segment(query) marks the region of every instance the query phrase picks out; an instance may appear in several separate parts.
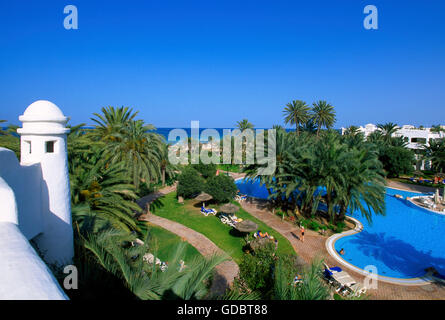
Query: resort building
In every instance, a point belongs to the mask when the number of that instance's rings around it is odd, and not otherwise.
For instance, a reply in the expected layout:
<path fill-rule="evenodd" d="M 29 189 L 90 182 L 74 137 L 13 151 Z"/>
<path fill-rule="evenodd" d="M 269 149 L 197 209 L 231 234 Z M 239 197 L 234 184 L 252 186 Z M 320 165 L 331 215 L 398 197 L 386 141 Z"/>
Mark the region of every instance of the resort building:
<path fill-rule="evenodd" d="M 407 138 L 408 143 L 407 148 L 414 150 L 415 153 L 422 148 L 422 145 L 428 145 L 430 139 L 437 139 L 445 137 L 445 132 L 436 133 L 431 131 L 431 128 L 416 127 L 411 125 L 403 125 L 402 127 L 398 127 L 398 130 L 392 135 L 395 137 L 403 137 Z M 373 124 L 366 124 L 368 125 L 358 127 L 358 131 L 363 133 L 366 138 L 372 133 L 378 130 L 377 126 Z M 428 161 L 421 160 L 417 153 L 416 156 L 419 161 L 415 168 L 418 170 L 429 169 L 430 165 Z M 343 135 L 347 129 L 342 127 L 341 130 L 341 134 Z M 445 129 L 445 126 L 440 126 L 444 129 Z"/>
<path fill-rule="evenodd" d="M 68 299 L 47 265 L 47 264 L 60 268 L 70 264 L 73 257 L 73 235 L 71 218 L 69 178 L 68 174 L 66 136 L 69 131 L 65 126 L 68 119 L 57 106 L 48 101 L 37 101 L 30 105 L 19 119 L 24 125 L 16 131 L 21 137 L 21 155 L 20 164 L 13 151 L 0 147 L 0 299 Z"/>

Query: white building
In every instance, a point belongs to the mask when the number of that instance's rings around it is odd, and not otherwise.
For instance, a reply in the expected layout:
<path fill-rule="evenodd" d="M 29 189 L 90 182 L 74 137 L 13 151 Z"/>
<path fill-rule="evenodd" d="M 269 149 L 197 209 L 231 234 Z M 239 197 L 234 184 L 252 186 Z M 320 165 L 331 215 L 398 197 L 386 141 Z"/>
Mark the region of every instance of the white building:
<path fill-rule="evenodd" d="M 411 125 L 403 125 L 402 127 L 398 127 L 398 130 L 392 135 L 395 137 L 405 137 L 408 139 L 408 143 L 407 147 L 413 150 L 417 150 L 421 149 L 423 144 L 428 145 L 430 139 L 444 138 L 445 136 L 443 132 L 439 133 L 431 132 L 431 128 L 417 128 Z M 358 127 L 358 131 L 364 133 L 365 137 L 367 137 L 379 128 L 373 124 L 366 124 L 368 125 Z M 419 163 L 416 169 L 429 169 L 429 164 L 427 163 Z M 342 127 L 341 130 L 342 136 L 347 129 Z M 445 129 L 445 125 L 441 127 Z"/>
<path fill-rule="evenodd" d="M 46 265 L 28 241 L 32 240 L 46 263 L 62 267 L 71 263 L 73 255 L 73 238 L 71 220 L 70 195 L 67 157 L 66 134 L 70 131 L 65 127 L 67 119 L 56 105 L 48 101 L 37 101 L 30 105 L 19 119 L 24 126 L 17 130 L 21 137 L 21 159 L 19 163 L 14 153 L 8 149 L 0 148 L 0 299 L 67 299 L 67 297 Z"/>

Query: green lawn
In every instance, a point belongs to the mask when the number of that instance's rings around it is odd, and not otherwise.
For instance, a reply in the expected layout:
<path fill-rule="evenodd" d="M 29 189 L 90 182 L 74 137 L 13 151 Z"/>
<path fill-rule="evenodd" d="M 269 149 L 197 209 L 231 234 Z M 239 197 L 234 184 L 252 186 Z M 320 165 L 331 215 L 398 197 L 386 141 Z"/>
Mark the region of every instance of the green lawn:
<path fill-rule="evenodd" d="M 157 247 L 157 255 L 161 261 L 169 261 L 170 257 L 175 251 L 178 244 L 182 242 L 181 238 L 175 234 L 167 230 L 157 226 L 145 222 L 140 222 L 139 225 L 145 237 L 147 231 L 149 231 Z M 197 249 L 187 242 L 186 247 L 185 262 L 190 261 L 194 257 L 200 255 Z"/>
<path fill-rule="evenodd" d="M 182 205 L 177 203 L 176 197 L 176 193 L 171 193 L 160 199 L 160 205 L 151 209 L 152 213 L 165 218 L 175 221 L 203 234 L 229 255 L 237 262 L 240 262 L 243 254 L 242 248 L 245 243 L 243 238 L 232 234 L 232 228 L 220 222 L 218 218 L 212 215 L 206 216 L 200 213 L 200 208 L 193 206 L 193 201 L 187 201 Z M 258 224 L 259 228 L 262 232 L 267 232 L 272 235 L 277 239 L 279 244 L 278 249 L 279 253 L 295 254 L 290 242 L 280 234 L 248 213 L 241 208 L 235 215 L 240 218 L 251 220 Z M 218 210 L 218 206 L 207 206 L 214 207 Z"/>

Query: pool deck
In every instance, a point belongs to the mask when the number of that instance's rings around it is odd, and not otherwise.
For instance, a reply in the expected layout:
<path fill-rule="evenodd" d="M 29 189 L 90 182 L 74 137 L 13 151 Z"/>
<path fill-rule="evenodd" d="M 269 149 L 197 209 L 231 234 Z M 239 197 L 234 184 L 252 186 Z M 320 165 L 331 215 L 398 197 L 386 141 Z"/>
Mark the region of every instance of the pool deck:
<path fill-rule="evenodd" d="M 251 214 L 279 232 L 289 240 L 297 253 L 308 263 L 317 258 L 322 258 L 330 266 L 337 266 L 339 263 L 328 251 L 325 245 L 328 237 L 320 235 L 319 233 L 311 230 L 306 230 L 305 240 L 303 243 L 299 238 L 299 228 L 286 221 L 283 221 L 269 210 L 268 210 L 266 201 L 255 199 L 248 199 L 250 200 L 242 203 L 243 208 Z M 441 300 L 445 299 L 445 286 L 435 283 L 424 283 L 413 285 L 398 284 L 381 281 L 377 281 L 378 288 L 368 290 L 369 298 L 375 300 Z M 345 265 L 345 268 L 350 275 L 358 281 L 363 283 L 365 279 L 364 275 Z M 395 187 L 401 190 L 406 186 L 401 183 L 394 184 L 389 181 L 388 186 L 392 188 Z M 407 191 L 415 191 L 426 192 L 412 187 L 422 187 L 409 185 L 410 188 L 403 189 Z"/>

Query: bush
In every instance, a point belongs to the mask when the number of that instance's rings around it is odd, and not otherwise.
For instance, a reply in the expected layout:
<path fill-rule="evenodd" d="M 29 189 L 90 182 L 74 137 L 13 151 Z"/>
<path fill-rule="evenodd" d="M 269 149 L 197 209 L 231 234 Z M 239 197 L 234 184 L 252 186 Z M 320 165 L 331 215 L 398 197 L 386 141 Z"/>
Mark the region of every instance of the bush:
<path fill-rule="evenodd" d="M 204 178 L 207 179 L 207 178 L 215 176 L 217 168 L 218 167 L 214 164 L 213 163 L 209 164 L 206 164 L 200 163 L 198 164 L 191 165 L 193 166 L 191 167 L 200 173 L 201 173 Z"/>
<path fill-rule="evenodd" d="M 326 226 L 325 226 L 321 224 L 316 220 L 315 219 L 307 220 L 305 219 L 301 221 L 301 224 L 305 227 L 312 230 L 317 231 L 321 229 L 322 229 L 326 230 Z"/>
<path fill-rule="evenodd" d="M 202 192 L 205 184 L 205 180 L 198 174 L 198 172 L 191 167 L 185 167 L 181 173 L 178 178 L 177 195 L 182 197 L 188 199 L 192 198 L 201 192 Z"/>
<path fill-rule="evenodd" d="M 211 195 L 215 201 L 219 203 L 223 202 L 227 202 L 234 198 L 237 192 L 237 188 L 233 178 L 225 175 L 220 175 L 218 176 L 214 176 L 208 179 L 205 188 L 205 192 Z"/>
<path fill-rule="evenodd" d="M 269 291 L 270 291 L 273 285 L 273 279 L 272 277 L 273 273 L 275 248 L 274 244 L 270 243 L 256 250 L 254 254 L 247 253 L 243 255 L 243 259 L 239 265 L 239 276 L 236 282 L 243 282 L 251 291 L 259 291 L 264 295 Z"/>
<path fill-rule="evenodd" d="M 382 162 L 384 170 L 386 171 L 388 177 L 398 177 L 402 174 L 411 174 L 414 169 L 414 154 L 412 150 L 407 149 L 403 147 L 389 146 L 383 146 L 379 151 L 379 160 Z"/>
<path fill-rule="evenodd" d="M 239 274 L 234 283 L 234 288 L 242 293 L 246 293 L 254 291 L 260 293 L 262 299 L 271 299 L 274 287 L 274 278 L 277 265 L 281 262 L 282 270 L 282 275 L 286 278 L 293 279 L 294 275 L 302 271 L 295 267 L 295 261 L 296 255 L 277 254 L 274 243 L 270 242 L 257 249 L 252 253 L 245 253 L 241 262 L 239 265 Z"/>

